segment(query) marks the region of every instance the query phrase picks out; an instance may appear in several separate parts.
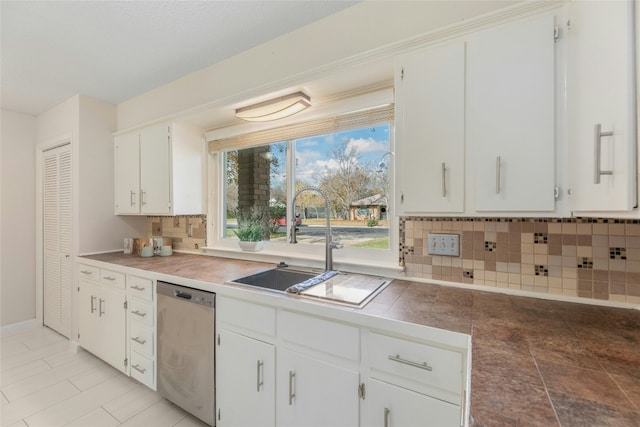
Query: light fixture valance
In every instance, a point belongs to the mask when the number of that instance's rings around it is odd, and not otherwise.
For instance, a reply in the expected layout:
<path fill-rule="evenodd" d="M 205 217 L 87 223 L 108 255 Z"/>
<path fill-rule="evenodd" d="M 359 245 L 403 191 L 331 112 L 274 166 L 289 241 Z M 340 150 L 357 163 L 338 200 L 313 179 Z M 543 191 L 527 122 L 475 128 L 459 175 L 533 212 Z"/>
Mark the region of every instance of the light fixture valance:
<path fill-rule="evenodd" d="M 302 92 L 298 92 L 238 109 L 237 108 L 235 115 L 239 118 L 247 121 L 262 122 L 280 119 L 290 116 L 304 110 L 311 105 L 310 98 Z"/>

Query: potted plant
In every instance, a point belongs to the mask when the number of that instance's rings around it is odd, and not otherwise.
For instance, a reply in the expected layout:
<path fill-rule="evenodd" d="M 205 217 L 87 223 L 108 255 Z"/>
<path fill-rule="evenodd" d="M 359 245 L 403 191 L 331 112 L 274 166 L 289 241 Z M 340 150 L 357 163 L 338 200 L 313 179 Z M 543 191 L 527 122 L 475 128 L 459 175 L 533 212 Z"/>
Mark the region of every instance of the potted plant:
<path fill-rule="evenodd" d="M 239 245 L 242 250 L 255 252 L 263 249 L 263 240 L 269 236 L 269 218 L 267 213 L 253 208 L 245 211 L 238 211 L 236 216 L 238 224 L 238 229 L 233 230 L 234 234 L 239 238 Z"/>

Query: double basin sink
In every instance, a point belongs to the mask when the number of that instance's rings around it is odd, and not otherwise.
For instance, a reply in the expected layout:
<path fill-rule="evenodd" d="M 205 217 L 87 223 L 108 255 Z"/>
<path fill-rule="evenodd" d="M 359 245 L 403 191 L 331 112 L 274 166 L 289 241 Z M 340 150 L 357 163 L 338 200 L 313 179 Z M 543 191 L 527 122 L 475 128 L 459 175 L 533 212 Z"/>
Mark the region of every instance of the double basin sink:
<path fill-rule="evenodd" d="M 392 280 L 379 277 L 333 271 L 326 271 L 286 266 L 288 267 L 278 267 L 255 274 L 230 281 L 233 284 L 246 285 L 289 294 L 294 294 L 358 308 L 361 308 L 386 287 Z"/>

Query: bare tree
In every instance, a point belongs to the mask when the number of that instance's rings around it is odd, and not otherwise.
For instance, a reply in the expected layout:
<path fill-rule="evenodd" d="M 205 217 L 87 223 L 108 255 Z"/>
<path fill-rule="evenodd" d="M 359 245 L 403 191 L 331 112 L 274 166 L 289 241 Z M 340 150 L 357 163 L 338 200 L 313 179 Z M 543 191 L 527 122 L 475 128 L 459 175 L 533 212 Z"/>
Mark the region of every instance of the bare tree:
<path fill-rule="evenodd" d="M 325 174 L 320 181 L 320 187 L 327 195 L 330 201 L 331 207 L 336 213 L 337 216 L 343 219 L 349 219 L 349 210 L 352 202 L 370 195 L 372 180 L 370 176 L 370 169 L 362 165 L 359 155 L 355 147 L 349 145 L 349 141 L 345 139 L 334 147 L 329 154 L 330 158 L 335 162 L 337 168 L 333 169 L 327 168 Z"/>

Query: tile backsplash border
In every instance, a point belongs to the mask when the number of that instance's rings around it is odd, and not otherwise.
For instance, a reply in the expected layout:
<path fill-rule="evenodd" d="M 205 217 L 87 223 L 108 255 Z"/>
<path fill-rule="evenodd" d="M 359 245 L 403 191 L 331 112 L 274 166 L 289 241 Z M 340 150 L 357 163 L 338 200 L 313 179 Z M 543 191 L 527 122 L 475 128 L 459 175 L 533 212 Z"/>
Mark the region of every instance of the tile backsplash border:
<path fill-rule="evenodd" d="M 638 304 L 640 300 L 640 220 L 601 218 L 506 218 L 484 217 L 429 217 L 407 216 L 399 220 L 399 264 L 405 267 L 407 276 L 412 277 L 560 295 Z M 428 255 L 426 247 L 428 233 L 460 234 L 460 257 Z"/>

